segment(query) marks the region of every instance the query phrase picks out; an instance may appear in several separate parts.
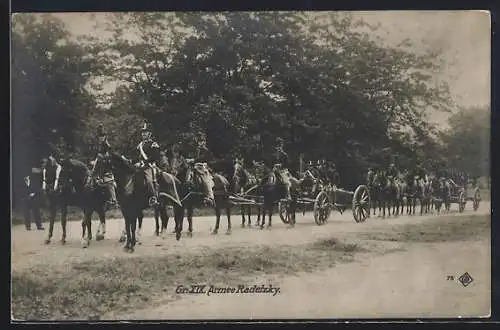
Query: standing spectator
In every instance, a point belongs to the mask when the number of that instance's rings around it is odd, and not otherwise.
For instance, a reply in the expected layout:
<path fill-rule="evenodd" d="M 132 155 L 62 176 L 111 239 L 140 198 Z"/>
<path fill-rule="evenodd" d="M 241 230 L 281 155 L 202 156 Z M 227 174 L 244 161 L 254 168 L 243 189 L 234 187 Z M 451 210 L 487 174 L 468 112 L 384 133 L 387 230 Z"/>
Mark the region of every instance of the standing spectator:
<path fill-rule="evenodd" d="M 42 225 L 42 221 L 40 209 L 41 195 L 41 182 L 42 180 L 38 172 L 33 170 L 24 177 L 23 206 L 26 230 L 31 230 L 31 215 L 33 215 L 36 225 L 38 230 L 44 230 Z"/>

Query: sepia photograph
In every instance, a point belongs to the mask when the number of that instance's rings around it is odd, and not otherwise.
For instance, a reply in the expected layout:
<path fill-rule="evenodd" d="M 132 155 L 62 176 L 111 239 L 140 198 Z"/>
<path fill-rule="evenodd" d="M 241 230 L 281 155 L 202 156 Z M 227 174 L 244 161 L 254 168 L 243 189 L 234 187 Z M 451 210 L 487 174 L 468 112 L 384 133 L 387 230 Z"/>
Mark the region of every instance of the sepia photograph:
<path fill-rule="evenodd" d="M 491 20 L 489 11 L 285 11 L 13 13 L 11 17 L 11 321 L 236 320 L 485 318 L 491 316 L 491 203 L 490 148 L 491 78 Z"/>

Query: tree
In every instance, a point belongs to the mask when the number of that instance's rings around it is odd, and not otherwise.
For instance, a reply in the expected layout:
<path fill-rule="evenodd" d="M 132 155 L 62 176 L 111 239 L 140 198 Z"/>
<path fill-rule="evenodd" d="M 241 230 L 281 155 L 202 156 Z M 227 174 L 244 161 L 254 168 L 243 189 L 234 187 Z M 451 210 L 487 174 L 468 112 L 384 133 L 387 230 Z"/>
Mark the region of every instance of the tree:
<path fill-rule="evenodd" d="M 40 159 L 59 148 L 78 154 L 81 144 L 78 137 L 84 119 L 94 105 L 92 97 L 85 88 L 93 63 L 85 57 L 85 51 L 77 44 L 71 41 L 63 23 L 49 14 L 37 15 L 36 14 L 13 14 L 12 25 L 12 138 L 13 145 L 12 152 L 14 187 L 23 184 L 16 180 L 22 180 L 22 173 L 27 173 L 31 168 L 40 164 Z"/>
<path fill-rule="evenodd" d="M 449 167 L 468 173 L 473 176 L 490 176 L 490 152 L 489 148 L 490 132 L 490 116 L 489 107 L 472 107 L 470 108 L 462 108 L 449 118 L 449 128 L 443 137 Z"/>

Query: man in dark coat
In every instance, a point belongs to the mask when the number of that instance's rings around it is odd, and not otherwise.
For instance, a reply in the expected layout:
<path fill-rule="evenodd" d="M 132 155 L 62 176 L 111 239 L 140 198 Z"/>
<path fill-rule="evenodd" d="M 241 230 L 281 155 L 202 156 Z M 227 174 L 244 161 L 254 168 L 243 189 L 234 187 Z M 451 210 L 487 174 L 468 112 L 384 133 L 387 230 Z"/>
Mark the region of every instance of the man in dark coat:
<path fill-rule="evenodd" d="M 44 230 L 42 223 L 42 219 L 40 210 L 40 206 L 42 189 L 42 180 L 40 170 L 35 170 L 31 169 L 33 170 L 24 177 L 24 181 L 22 198 L 26 230 L 31 230 L 31 216 L 32 214 L 34 219 L 38 230 Z"/>
<path fill-rule="evenodd" d="M 106 185 L 111 185 L 109 188 L 109 200 L 105 202 L 110 206 L 117 206 L 116 189 L 116 183 L 113 175 L 111 169 L 111 164 L 109 160 L 109 155 L 111 151 L 111 147 L 107 139 L 107 135 L 104 130 L 103 125 L 99 125 L 98 130 L 97 153 L 95 161 L 91 170 L 91 174 L 97 178 L 98 182 L 102 182 Z"/>
<path fill-rule="evenodd" d="M 157 171 L 158 173 L 157 165 L 160 159 L 160 148 L 158 143 L 152 139 L 151 131 L 149 125 L 145 122 L 141 129 L 141 133 L 142 141 L 138 145 L 136 149 L 138 153 L 140 163 L 144 163 L 145 167 L 144 172 L 147 186 L 149 201 L 149 206 L 154 206 L 158 205 L 157 188 L 158 185 L 157 180 Z"/>

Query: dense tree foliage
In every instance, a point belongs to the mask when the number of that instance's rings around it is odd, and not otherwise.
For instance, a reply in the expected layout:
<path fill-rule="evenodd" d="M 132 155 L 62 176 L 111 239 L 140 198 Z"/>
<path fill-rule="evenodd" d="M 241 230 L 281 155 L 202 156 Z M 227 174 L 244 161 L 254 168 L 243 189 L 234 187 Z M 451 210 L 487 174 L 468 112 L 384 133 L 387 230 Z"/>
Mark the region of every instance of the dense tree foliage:
<path fill-rule="evenodd" d="M 490 170 L 490 114 L 488 109 L 473 107 L 474 108 L 463 109 L 452 115 L 449 120 L 449 124 L 450 128 L 446 131 L 443 137 L 446 147 L 446 157 L 449 167 L 457 170 L 466 172 L 473 176 L 489 176 Z"/>
<path fill-rule="evenodd" d="M 61 141 L 59 148 L 76 145 L 75 153 L 82 157 L 91 157 L 97 124 L 104 123 L 114 148 L 129 154 L 138 140 L 137 131 L 144 118 L 153 124 L 154 134 L 165 149 L 178 142 L 183 153 L 192 153 L 196 139 L 205 138 L 213 154 L 220 158 L 235 154 L 254 159 L 266 159 L 270 156 L 278 138 L 282 138 L 296 170 L 300 153 L 307 159 L 329 158 L 335 161 L 340 171 L 343 185 L 349 189 L 362 181 L 366 166 L 396 161 L 403 167 L 409 167 L 418 159 L 429 159 L 442 164 L 458 153 L 473 161 L 464 145 L 477 137 L 462 134 L 460 138 L 448 135 L 442 140 L 434 127 L 427 122 L 427 113 L 434 111 L 450 111 L 450 95 L 446 85 L 436 85 L 432 75 L 442 69 L 438 54 L 414 53 L 408 40 L 393 49 L 373 37 L 372 27 L 344 13 L 310 15 L 302 13 L 258 12 L 226 12 L 220 13 L 109 13 L 106 25 L 107 35 L 88 35 L 77 43 L 71 40 L 63 24 L 48 14 L 37 18 L 30 14 L 17 15 L 13 21 L 13 123 L 16 164 L 35 164 Z M 464 166 L 469 170 L 479 170 L 454 160 L 454 166 Z M 109 81 L 119 87 L 106 94 Z"/>

